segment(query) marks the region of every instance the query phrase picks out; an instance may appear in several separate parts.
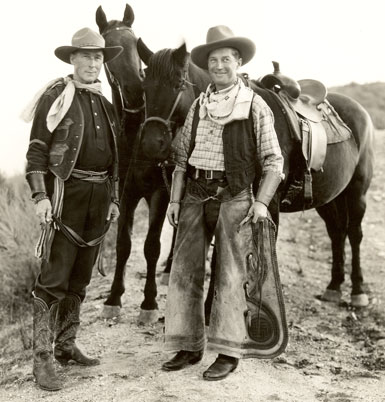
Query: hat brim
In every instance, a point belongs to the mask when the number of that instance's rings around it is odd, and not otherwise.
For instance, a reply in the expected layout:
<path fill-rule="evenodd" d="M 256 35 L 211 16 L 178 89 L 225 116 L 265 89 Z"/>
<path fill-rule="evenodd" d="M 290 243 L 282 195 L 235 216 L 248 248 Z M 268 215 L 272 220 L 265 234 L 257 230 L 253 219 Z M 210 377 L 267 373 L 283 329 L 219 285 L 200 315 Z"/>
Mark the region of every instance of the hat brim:
<path fill-rule="evenodd" d="M 203 69 L 208 70 L 208 57 L 210 53 L 214 50 L 221 48 L 229 47 L 234 48 L 238 50 L 242 59 L 242 65 L 244 65 L 250 61 L 253 57 L 256 51 L 256 48 L 254 42 L 247 38 L 241 37 L 234 37 L 221 40 L 198 46 L 192 49 L 191 54 L 191 58 L 194 64 Z"/>
<path fill-rule="evenodd" d="M 62 46 L 55 49 L 55 55 L 61 60 L 71 65 L 70 59 L 70 55 L 75 52 L 81 50 L 99 50 L 103 52 L 104 58 L 103 62 L 105 63 L 111 61 L 117 57 L 123 51 L 123 47 L 119 46 L 102 48 L 98 47 L 84 47 L 66 46 Z"/>

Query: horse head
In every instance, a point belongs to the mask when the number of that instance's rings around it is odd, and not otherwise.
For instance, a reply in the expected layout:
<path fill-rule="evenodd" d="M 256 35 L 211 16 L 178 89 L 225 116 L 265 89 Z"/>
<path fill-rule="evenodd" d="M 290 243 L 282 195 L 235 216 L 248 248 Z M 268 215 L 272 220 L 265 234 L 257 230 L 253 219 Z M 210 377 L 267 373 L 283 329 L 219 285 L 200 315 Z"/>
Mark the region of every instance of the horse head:
<path fill-rule="evenodd" d="M 201 91 L 205 89 L 209 82 L 209 77 L 206 71 L 199 68 L 190 61 L 190 54 L 187 52 L 185 42 L 177 49 L 163 49 L 155 53 L 148 49 L 140 38 L 137 44 L 139 56 L 146 65 L 145 74 L 143 85 L 145 96 L 145 107 L 146 117 L 142 126 L 140 146 L 142 151 L 147 158 L 161 162 L 167 159 L 170 153 L 172 140 L 178 128 L 182 126 L 192 103 Z"/>
<path fill-rule="evenodd" d="M 142 86 L 143 72 L 141 66 L 141 62 L 137 50 L 137 38 L 134 33 L 132 27 L 135 17 L 132 9 L 127 3 L 122 21 L 114 20 L 108 21 L 104 12 L 100 5 L 96 12 L 96 22 L 99 28 L 99 31 L 105 40 L 106 46 L 123 46 L 123 51 L 120 56 L 110 62 L 105 64 L 107 78 L 112 89 L 113 99 L 114 105 L 117 105 L 117 111 L 121 119 L 123 112 L 132 113 L 137 113 L 143 109 L 143 91 Z"/>

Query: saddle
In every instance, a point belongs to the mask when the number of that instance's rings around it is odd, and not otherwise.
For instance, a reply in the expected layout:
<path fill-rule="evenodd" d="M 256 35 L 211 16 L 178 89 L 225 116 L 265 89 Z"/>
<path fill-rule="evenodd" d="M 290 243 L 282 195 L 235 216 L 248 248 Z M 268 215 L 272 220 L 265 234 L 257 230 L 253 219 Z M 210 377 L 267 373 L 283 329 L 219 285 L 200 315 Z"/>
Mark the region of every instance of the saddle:
<path fill-rule="evenodd" d="M 326 158 L 327 146 L 329 144 L 347 140 L 351 137 L 352 133 L 350 129 L 343 121 L 333 107 L 327 100 L 327 89 L 322 82 L 312 79 L 305 79 L 297 81 L 285 76 L 281 73 L 277 62 L 273 62 L 274 70 L 273 74 L 269 74 L 259 80 L 262 86 L 276 93 L 281 102 L 286 114 L 291 117 L 292 126 L 291 131 L 295 133 L 298 140 L 301 144 L 302 153 L 306 164 L 304 196 L 305 202 L 312 203 L 311 171 L 320 171 Z"/>

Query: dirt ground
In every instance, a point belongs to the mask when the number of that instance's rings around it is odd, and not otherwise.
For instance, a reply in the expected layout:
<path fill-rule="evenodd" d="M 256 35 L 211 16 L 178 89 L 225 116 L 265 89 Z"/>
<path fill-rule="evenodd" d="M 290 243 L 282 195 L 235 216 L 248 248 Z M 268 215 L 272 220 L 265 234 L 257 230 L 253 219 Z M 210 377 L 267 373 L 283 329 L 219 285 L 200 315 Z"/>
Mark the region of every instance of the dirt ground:
<path fill-rule="evenodd" d="M 214 360 L 215 354 L 206 353 L 202 362 L 179 372 L 169 373 L 160 370 L 161 364 L 171 356 L 162 350 L 163 322 L 148 326 L 137 325 L 137 320 L 144 282 L 145 265 L 142 251 L 146 225 L 142 222 L 136 222 L 133 241 L 134 245 L 132 255 L 128 263 L 126 282 L 127 290 L 123 299 L 124 306 L 119 320 L 104 320 L 99 317 L 112 280 L 112 268 L 106 279 L 95 274 L 82 310 L 82 325 L 79 335 L 79 344 L 91 355 L 101 356 L 101 365 L 93 368 L 70 367 L 58 368 L 65 380 L 65 387 L 59 392 L 51 393 L 40 390 L 35 386 L 31 373 L 31 358 L 14 365 L 3 380 L 0 392 L 0 401 L 97 402 L 134 401 L 138 402 L 205 401 L 260 401 L 309 402 L 313 401 L 334 402 L 367 401 L 376 402 L 385 401 L 385 316 L 384 312 L 385 288 L 385 232 L 384 219 L 385 191 L 385 132 L 376 132 L 376 172 L 368 197 L 368 207 L 364 222 L 364 238 L 362 246 L 362 264 L 370 301 L 369 308 L 353 310 L 349 304 L 350 298 L 349 263 L 346 267 L 346 282 L 343 288 L 343 301 L 337 305 L 318 300 L 330 278 L 330 245 L 323 223 L 314 211 L 282 215 L 277 251 L 289 325 L 289 344 L 285 353 L 270 361 L 252 359 L 241 361 L 237 370 L 224 381 L 214 382 L 203 381 L 202 373 Z M 159 284 L 158 294 L 161 316 L 164 310 L 167 286 Z M 166 228 L 163 234 L 162 263 L 168 250 L 170 228 Z M 346 250 L 348 263 L 350 252 L 348 246 Z M 141 204 L 142 216 L 146 208 Z"/>

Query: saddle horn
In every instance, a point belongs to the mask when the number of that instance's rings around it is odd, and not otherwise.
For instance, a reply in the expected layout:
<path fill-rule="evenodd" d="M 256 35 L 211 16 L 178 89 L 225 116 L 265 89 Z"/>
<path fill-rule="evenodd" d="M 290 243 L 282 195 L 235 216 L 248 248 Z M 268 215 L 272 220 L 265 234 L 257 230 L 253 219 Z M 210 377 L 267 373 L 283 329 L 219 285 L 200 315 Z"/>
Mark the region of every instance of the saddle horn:
<path fill-rule="evenodd" d="M 291 98 L 296 99 L 300 96 L 301 88 L 297 81 L 287 76 L 283 75 L 280 71 L 280 67 L 278 62 L 273 61 L 274 70 L 273 74 L 269 74 L 263 77 L 260 81 L 263 86 L 264 87 L 272 90 L 275 86 L 279 86 L 281 89 L 285 89 Z"/>

